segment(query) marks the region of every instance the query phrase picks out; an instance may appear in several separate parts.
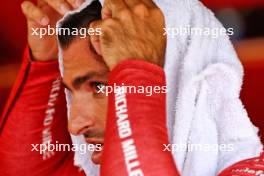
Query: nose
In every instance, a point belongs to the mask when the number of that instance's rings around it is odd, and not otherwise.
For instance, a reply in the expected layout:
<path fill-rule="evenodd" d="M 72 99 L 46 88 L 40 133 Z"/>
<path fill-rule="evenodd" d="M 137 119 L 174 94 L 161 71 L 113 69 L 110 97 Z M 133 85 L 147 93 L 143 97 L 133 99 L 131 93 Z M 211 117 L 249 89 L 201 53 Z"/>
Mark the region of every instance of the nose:
<path fill-rule="evenodd" d="M 74 97 L 72 103 L 72 104 L 70 112 L 70 117 L 68 123 L 68 130 L 71 134 L 75 135 L 79 135 L 81 134 L 90 127 L 94 126 L 95 122 L 93 118 L 90 118 L 87 112 L 86 111 L 88 110 L 87 107 L 83 107 L 84 105 L 78 101 L 74 101 Z"/>
<path fill-rule="evenodd" d="M 85 118 L 81 116 L 70 116 L 68 124 L 68 130 L 72 135 L 76 135 L 76 136 L 81 134 L 90 127 L 94 126 L 94 122 L 92 120 L 88 120 Z"/>

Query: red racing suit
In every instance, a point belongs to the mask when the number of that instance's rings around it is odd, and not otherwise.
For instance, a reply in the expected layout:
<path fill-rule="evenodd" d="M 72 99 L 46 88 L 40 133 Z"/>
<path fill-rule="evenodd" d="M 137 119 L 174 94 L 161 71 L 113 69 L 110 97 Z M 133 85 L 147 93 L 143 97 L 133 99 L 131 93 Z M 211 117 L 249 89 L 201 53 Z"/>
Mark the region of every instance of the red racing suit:
<path fill-rule="evenodd" d="M 3 114 L 0 120 L 0 174 L 7 176 L 25 175 L 36 176 L 79 176 L 86 175 L 73 165 L 73 151 L 67 151 L 39 152 L 39 144 L 56 143 L 67 144 L 71 145 L 71 141 L 70 136 L 67 130 L 67 113 L 64 89 L 62 85 L 57 61 L 41 62 L 32 61 L 30 55 L 28 48 L 24 55 L 22 67 L 17 80 L 9 98 Z M 138 175 L 153 176 L 158 175 L 175 176 L 179 175 L 171 154 L 167 152 L 163 152 L 161 146 L 168 142 L 166 126 L 165 100 L 166 96 L 158 93 L 146 98 L 145 94 L 125 94 L 120 92 L 110 94 L 109 101 L 108 116 L 106 130 L 106 135 L 101 172 L 101 176 L 115 176 Z M 166 85 L 164 72 L 160 67 L 143 61 L 125 61 L 117 66 L 110 74 L 109 85 L 125 83 L 127 85 L 141 85 L 162 86 Z M 264 158 L 262 154 L 262 157 L 247 160 L 236 164 L 226 169 L 220 176 L 264 176 Z M 130 128 L 130 132 L 124 131 Z"/>
<path fill-rule="evenodd" d="M 153 91 L 152 96 L 147 96 L 148 92 L 134 93 L 126 92 L 125 89 L 110 93 L 108 105 L 108 112 L 104 147 L 101 171 L 101 175 L 106 176 L 167 176 L 178 176 L 180 175 L 176 168 L 177 160 L 175 164 L 172 158 L 172 154 L 168 150 L 164 151 L 163 144 L 168 144 L 168 138 L 166 126 L 166 94 Z M 128 60 L 121 63 L 114 68 L 109 77 L 109 85 L 130 86 L 142 86 L 146 87 L 151 86 L 153 90 L 161 90 L 158 88 L 166 85 L 164 72 L 162 68 L 144 61 L 132 60 Z M 264 176 L 264 154 L 258 158 L 255 158 L 242 161 L 224 170 L 219 176 Z"/>
<path fill-rule="evenodd" d="M 64 151 L 44 152 L 40 153 L 40 144 L 54 143 L 67 144 L 71 145 L 71 139 L 67 129 L 67 115 L 66 104 L 64 92 L 64 88 L 61 83 L 61 79 L 57 61 L 41 62 L 31 61 L 29 49 L 26 49 L 23 57 L 22 66 L 17 79 L 0 120 L 0 175 L 11 176 L 21 175 L 30 176 L 76 176 L 86 175 L 82 172 L 79 172 L 79 169 L 73 165 L 73 159 L 74 153 L 70 151 Z"/>

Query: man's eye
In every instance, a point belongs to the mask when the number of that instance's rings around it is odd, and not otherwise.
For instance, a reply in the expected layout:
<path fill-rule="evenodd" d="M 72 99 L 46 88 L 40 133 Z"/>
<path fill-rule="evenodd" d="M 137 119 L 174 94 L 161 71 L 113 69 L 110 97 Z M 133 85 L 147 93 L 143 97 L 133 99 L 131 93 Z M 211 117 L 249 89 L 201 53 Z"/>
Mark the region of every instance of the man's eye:
<path fill-rule="evenodd" d="M 91 87 L 94 93 L 97 94 L 104 94 L 105 92 L 106 84 L 99 82 L 92 82 L 91 85 Z"/>

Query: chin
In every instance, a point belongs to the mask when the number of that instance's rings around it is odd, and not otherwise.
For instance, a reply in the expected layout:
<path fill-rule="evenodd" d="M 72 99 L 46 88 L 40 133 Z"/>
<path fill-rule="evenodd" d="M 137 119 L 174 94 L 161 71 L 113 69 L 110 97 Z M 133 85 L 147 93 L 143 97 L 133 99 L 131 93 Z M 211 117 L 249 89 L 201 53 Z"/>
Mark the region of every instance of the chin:
<path fill-rule="evenodd" d="M 103 151 L 94 151 L 92 154 L 91 159 L 94 164 L 99 165 L 101 164 L 102 152 Z"/>

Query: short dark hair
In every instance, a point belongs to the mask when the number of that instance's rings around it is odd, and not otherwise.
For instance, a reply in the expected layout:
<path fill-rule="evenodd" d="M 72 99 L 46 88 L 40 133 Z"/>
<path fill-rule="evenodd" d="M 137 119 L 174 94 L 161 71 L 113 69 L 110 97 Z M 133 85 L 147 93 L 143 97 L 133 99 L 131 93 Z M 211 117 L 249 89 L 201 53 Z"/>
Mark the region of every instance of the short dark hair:
<path fill-rule="evenodd" d="M 69 33 L 67 34 L 68 33 L 61 34 L 59 31 L 58 35 L 58 39 L 60 47 L 64 48 L 63 49 L 67 48 L 76 36 L 77 35 L 72 35 L 72 32 L 71 32 L 74 28 L 77 29 L 84 27 L 88 27 L 91 22 L 97 20 L 101 19 L 101 11 L 102 7 L 100 2 L 97 0 L 94 1 L 79 12 L 78 12 L 71 14 L 68 15 L 59 23 L 58 30 L 60 30 L 60 28 L 67 29 L 69 29 Z"/>

